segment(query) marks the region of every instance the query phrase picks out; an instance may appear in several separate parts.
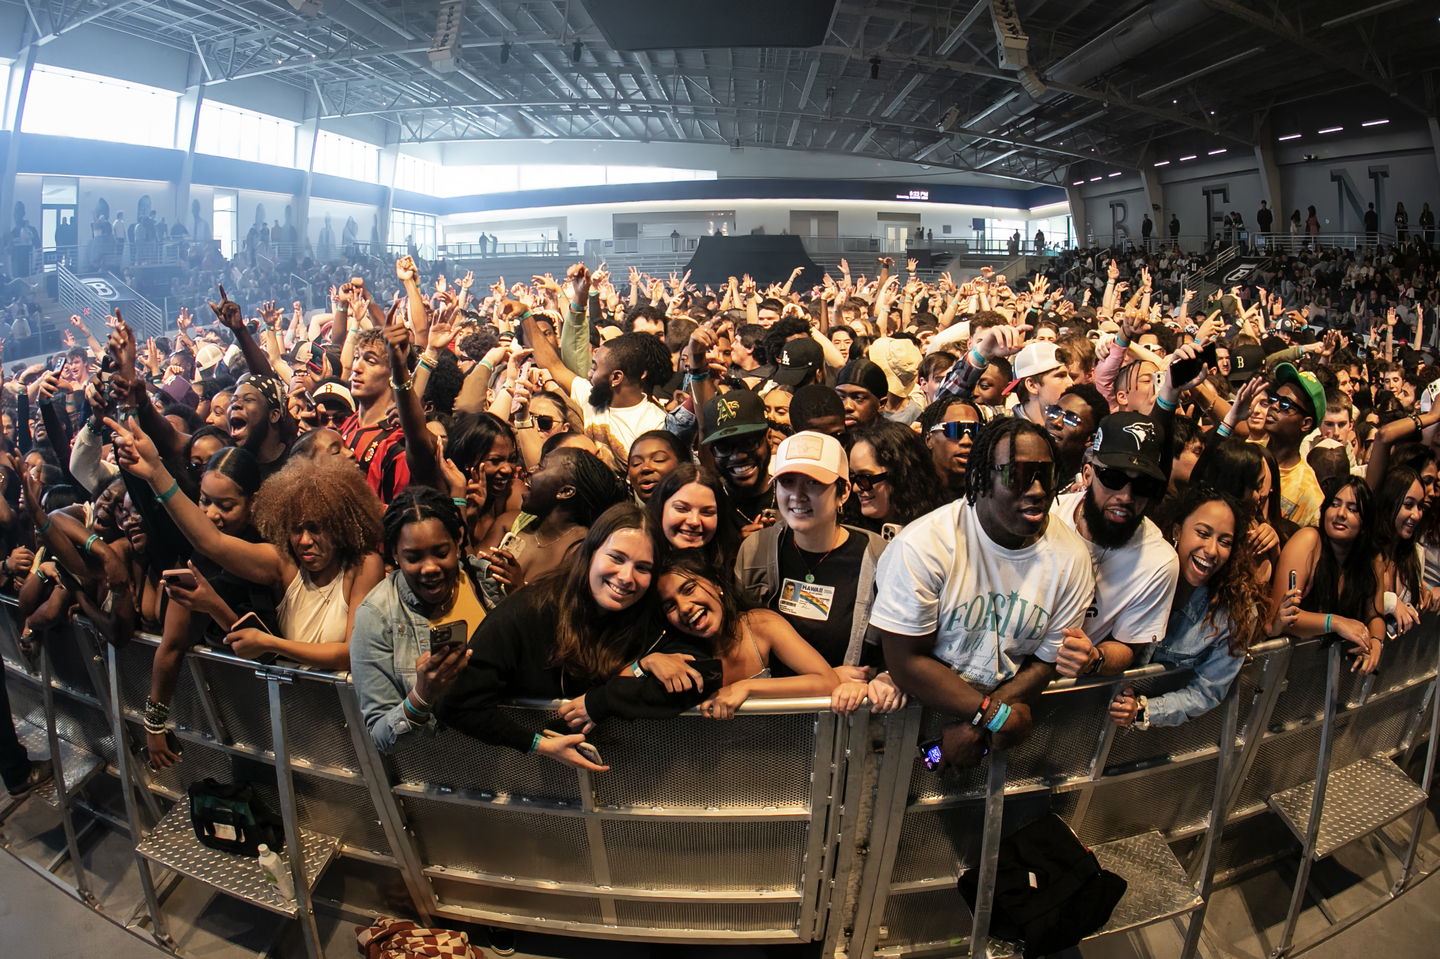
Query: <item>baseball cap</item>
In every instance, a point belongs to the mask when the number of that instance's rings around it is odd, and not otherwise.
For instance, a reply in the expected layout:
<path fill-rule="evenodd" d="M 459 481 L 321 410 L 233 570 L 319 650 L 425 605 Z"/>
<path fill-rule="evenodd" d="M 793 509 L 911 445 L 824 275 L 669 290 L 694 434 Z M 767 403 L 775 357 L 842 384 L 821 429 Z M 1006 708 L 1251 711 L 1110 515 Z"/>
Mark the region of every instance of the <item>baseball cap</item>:
<path fill-rule="evenodd" d="M 868 352 L 869 358 L 880 367 L 886 376 L 888 393 L 898 396 L 907 396 L 914 386 L 922 356 L 921 351 L 910 339 L 882 337 L 872 343 Z"/>
<path fill-rule="evenodd" d="M 1057 357 L 1058 346 L 1052 341 L 1037 340 L 1026 344 L 1016 355 L 1012 363 L 1013 379 L 1003 392 L 1009 395 L 1025 377 L 1037 376 L 1063 365 Z"/>
<path fill-rule="evenodd" d="M 782 347 L 775 371 L 770 378 L 774 382 L 793 388 L 804 382 L 823 366 L 824 356 L 822 347 L 810 337 L 787 340 Z"/>
<path fill-rule="evenodd" d="M 784 439 L 776 451 L 772 474 L 776 477 L 790 473 L 800 473 L 825 484 L 833 484 L 843 476 L 848 475 L 848 461 L 842 445 L 835 437 L 812 431 L 802 431 Z"/>
<path fill-rule="evenodd" d="M 190 382 L 178 376 L 160 390 L 172 399 L 191 409 L 197 409 L 199 398 L 192 388 Z"/>
<path fill-rule="evenodd" d="M 1169 479 L 1161 464 L 1160 431 L 1148 415 L 1131 412 L 1123 412 L 1110 415 L 1101 420 L 1091 447 L 1093 459 L 1104 466 L 1128 470 L 1137 470 L 1156 479 L 1163 480 Z"/>
<path fill-rule="evenodd" d="M 195 357 L 197 368 L 202 371 L 210 370 L 221 362 L 224 356 L 223 351 L 217 346 L 213 344 L 206 344 L 200 347 Z"/>
<path fill-rule="evenodd" d="M 1276 388 L 1287 383 L 1291 383 L 1297 386 L 1304 396 L 1308 398 L 1315 423 L 1319 424 L 1326 412 L 1326 401 L 1323 387 L 1313 373 L 1299 371 L 1292 363 L 1281 363 L 1276 367 L 1274 382 Z"/>
<path fill-rule="evenodd" d="M 314 402 L 325 402 L 329 405 L 333 405 L 337 401 L 353 411 L 355 407 L 353 396 L 348 388 L 338 382 L 327 382 L 318 386 L 311 391 L 310 396 Z"/>
<path fill-rule="evenodd" d="M 703 412 L 704 446 L 720 440 L 768 429 L 765 413 L 765 403 L 757 393 L 747 390 L 733 390 L 727 393 L 713 397 L 704 405 Z"/>
<path fill-rule="evenodd" d="M 889 381 L 883 369 L 878 365 L 862 357 L 854 357 L 837 373 L 836 386 L 853 385 L 859 386 L 869 391 L 879 399 L 884 399 L 888 392 Z"/>
<path fill-rule="evenodd" d="M 1243 383 L 1264 370 L 1265 353 L 1263 348 L 1257 345 L 1243 345 L 1231 349 L 1231 371 L 1228 377 L 1232 383 Z"/>

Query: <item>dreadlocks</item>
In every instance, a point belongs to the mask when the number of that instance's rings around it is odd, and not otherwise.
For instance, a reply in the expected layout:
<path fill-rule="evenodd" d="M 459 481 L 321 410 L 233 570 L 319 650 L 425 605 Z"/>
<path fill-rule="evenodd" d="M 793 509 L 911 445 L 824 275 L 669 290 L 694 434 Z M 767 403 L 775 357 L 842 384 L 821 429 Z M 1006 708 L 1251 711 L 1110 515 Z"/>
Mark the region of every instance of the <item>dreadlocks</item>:
<path fill-rule="evenodd" d="M 995 453 L 1002 441 L 1008 439 L 1010 452 L 1013 456 L 1017 439 L 1022 435 L 1033 435 L 1043 439 L 1053 461 L 1058 463 L 1059 457 L 1055 442 L 1048 430 L 1022 417 L 1002 416 L 994 419 L 984 426 L 967 459 L 966 480 L 966 499 L 973 506 L 979 498 L 992 496 Z"/>

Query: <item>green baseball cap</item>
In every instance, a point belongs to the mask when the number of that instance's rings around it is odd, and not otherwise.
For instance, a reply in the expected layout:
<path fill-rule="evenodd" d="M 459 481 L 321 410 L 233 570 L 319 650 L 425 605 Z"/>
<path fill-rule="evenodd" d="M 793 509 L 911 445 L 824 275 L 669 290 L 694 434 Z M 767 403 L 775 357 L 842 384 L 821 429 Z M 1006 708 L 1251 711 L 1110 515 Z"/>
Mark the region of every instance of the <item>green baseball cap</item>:
<path fill-rule="evenodd" d="M 1274 380 L 1276 388 L 1286 383 L 1293 383 L 1309 398 L 1314 419 L 1317 426 L 1326 414 L 1326 404 L 1324 388 L 1312 373 L 1299 371 L 1292 363 L 1282 363 L 1276 366 Z"/>

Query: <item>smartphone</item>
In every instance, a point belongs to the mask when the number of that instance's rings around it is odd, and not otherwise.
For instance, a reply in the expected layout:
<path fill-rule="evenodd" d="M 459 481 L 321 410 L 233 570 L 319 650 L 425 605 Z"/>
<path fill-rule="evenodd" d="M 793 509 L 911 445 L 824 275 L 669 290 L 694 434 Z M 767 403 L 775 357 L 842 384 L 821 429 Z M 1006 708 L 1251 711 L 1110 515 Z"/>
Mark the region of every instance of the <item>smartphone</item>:
<path fill-rule="evenodd" d="M 589 742 L 580 742 L 573 748 L 589 761 L 597 765 L 605 765 L 597 748 Z M 547 738 L 555 738 L 567 735 L 571 735 L 574 733 L 564 733 L 550 729 L 544 729 L 541 734 Z"/>
<path fill-rule="evenodd" d="M 887 542 L 893 540 L 895 536 L 899 534 L 902 528 L 901 524 L 887 523 L 882 525 L 881 532 L 882 538 Z"/>
<path fill-rule="evenodd" d="M 1211 343 L 1194 359 L 1178 361 L 1172 364 L 1170 368 L 1172 382 L 1179 384 L 1187 383 L 1199 375 L 1203 368 L 1213 367 L 1217 361 L 1216 345 Z"/>
<path fill-rule="evenodd" d="M 768 508 L 761 511 L 757 518 L 772 523 L 778 521 L 778 510 L 772 508 Z"/>
<path fill-rule="evenodd" d="M 463 647 L 468 642 L 467 623 L 463 620 L 430 627 L 430 648 L 432 660 L 446 656 L 457 647 Z"/>
<path fill-rule="evenodd" d="M 268 633 L 268 630 L 255 612 L 251 611 L 246 613 L 237 620 L 231 627 L 229 632 L 234 632 L 241 629 L 248 628 L 254 628 Z"/>
<path fill-rule="evenodd" d="M 189 568 L 179 568 L 162 571 L 162 579 L 170 581 L 182 589 L 193 590 L 197 587 L 196 577 Z"/>
<path fill-rule="evenodd" d="M 1292 569 L 1289 573 L 1289 590 L 1292 590 L 1296 589 L 1297 583 L 1297 571 Z"/>
<path fill-rule="evenodd" d="M 939 767 L 943 760 L 942 753 L 942 740 L 938 738 L 920 745 L 921 757 L 926 768 L 933 771 Z"/>
<path fill-rule="evenodd" d="M 497 548 L 509 551 L 512 556 L 518 557 L 523 545 L 519 537 L 520 536 L 512 531 L 504 534 Z"/>

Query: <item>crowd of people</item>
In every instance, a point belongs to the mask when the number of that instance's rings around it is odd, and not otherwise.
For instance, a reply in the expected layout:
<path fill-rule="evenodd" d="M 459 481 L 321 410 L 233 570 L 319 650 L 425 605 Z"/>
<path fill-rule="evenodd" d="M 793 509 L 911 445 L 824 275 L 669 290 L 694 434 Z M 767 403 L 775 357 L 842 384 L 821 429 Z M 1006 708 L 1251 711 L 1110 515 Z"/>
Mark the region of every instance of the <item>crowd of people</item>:
<path fill-rule="evenodd" d="M 374 743 L 386 752 L 447 726 L 484 742 L 603 774 L 591 731 L 610 718 L 666 718 L 692 708 L 721 721 L 750 699 L 822 696 L 836 712 L 897 710 L 914 698 L 954 719 L 943 730 L 940 770 L 969 767 L 1029 736 L 1035 699 L 1055 677 L 1110 676 L 1150 662 L 1193 669 L 1184 688 L 1147 698 L 1120 684 L 1110 716 L 1125 728 L 1184 724 L 1219 704 L 1253 644 L 1267 637 L 1338 637 L 1364 672 L 1383 662 L 1385 645 L 1440 602 L 1440 498 L 1436 488 L 1440 377 L 1397 305 L 1371 326 L 1319 314 L 1294 279 L 1326 276 L 1402 302 L 1434 301 L 1435 257 L 1415 249 L 1329 250 L 1277 262 L 1248 285 L 1199 299 L 1180 285 L 1183 256 L 1088 250 L 1056 261 L 1051 275 L 926 280 L 882 257 L 867 277 L 846 263 L 812 290 L 733 277 L 721 288 L 573 265 L 564 276 L 475 290 L 469 277 L 426 276 L 408 255 L 385 278 L 336 275 L 322 311 L 264 301 L 248 309 L 222 279 L 202 309 L 182 311 L 173 341 L 141 343 L 118 312 L 103 343 L 76 317 L 73 348 L 4 379 L 0 585 L 18 595 L 22 653 L 35 656 L 51 628 L 81 613 L 117 644 L 141 630 L 161 637 L 143 717 L 153 767 L 180 760 L 166 740 L 183 653 L 201 643 L 242 658 L 350 672 Z M 0 728 L 0 774 L 18 796 L 49 774 Z M 537 735 L 501 706 L 519 697 L 562 701 L 552 727 Z"/>

